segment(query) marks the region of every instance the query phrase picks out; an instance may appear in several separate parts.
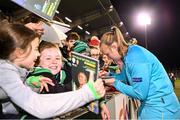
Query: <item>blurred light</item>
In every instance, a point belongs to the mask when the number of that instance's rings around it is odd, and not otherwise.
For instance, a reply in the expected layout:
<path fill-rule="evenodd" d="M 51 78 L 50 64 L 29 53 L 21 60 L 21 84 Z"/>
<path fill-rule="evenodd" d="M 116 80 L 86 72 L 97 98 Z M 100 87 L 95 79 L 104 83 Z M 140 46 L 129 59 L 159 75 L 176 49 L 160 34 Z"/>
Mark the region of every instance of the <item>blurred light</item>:
<path fill-rule="evenodd" d="M 55 12 L 58 14 L 59 14 L 59 11 L 56 10 Z"/>
<path fill-rule="evenodd" d="M 123 24 L 123 23 L 121 20 L 120 24 L 120 28 Z"/>
<path fill-rule="evenodd" d="M 138 15 L 138 19 L 137 19 L 139 24 L 142 25 L 150 25 L 151 23 L 151 18 L 149 14 L 145 13 L 141 13 Z"/>
<path fill-rule="evenodd" d="M 110 9 L 113 9 L 113 5 L 112 6 L 111 4 Z"/>
<path fill-rule="evenodd" d="M 86 31 L 84 32 L 89 35 L 90 35 L 90 32 Z"/>
<path fill-rule="evenodd" d="M 84 25 L 87 27 L 90 25 L 88 23 Z"/>
<path fill-rule="evenodd" d="M 143 26 L 144 26 L 145 42 L 145 46 L 147 50 L 148 48 L 148 38 L 147 33 L 148 25 L 152 24 L 151 23 L 151 18 L 149 14 L 145 12 L 143 12 L 139 14 L 137 18 L 139 24 Z"/>
<path fill-rule="evenodd" d="M 110 6 L 108 11 L 110 12 L 113 11 L 113 5 Z"/>
<path fill-rule="evenodd" d="M 82 27 L 78 25 L 77 27 L 82 30 L 84 29 Z"/>
<path fill-rule="evenodd" d="M 136 38 L 132 38 L 132 40 L 138 40 Z"/>
<path fill-rule="evenodd" d="M 67 17 L 64 18 L 69 22 L 72 22 L 72 20 Z"/>
<path fill-rule="evenodd" d="M 127 32 L 124 34 L 129 35 L 129 33 Z"/>

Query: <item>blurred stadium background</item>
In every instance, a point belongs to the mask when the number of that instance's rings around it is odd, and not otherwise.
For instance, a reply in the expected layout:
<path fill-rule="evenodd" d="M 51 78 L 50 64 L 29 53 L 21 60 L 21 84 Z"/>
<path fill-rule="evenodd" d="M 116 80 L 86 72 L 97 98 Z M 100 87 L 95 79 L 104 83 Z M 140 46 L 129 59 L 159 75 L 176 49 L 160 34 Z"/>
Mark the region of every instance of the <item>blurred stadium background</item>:
<path fill-rule="evenodd" d="M 180 78 L 178 78 L 175 82 L 175 92 L 180 102 Z"/>

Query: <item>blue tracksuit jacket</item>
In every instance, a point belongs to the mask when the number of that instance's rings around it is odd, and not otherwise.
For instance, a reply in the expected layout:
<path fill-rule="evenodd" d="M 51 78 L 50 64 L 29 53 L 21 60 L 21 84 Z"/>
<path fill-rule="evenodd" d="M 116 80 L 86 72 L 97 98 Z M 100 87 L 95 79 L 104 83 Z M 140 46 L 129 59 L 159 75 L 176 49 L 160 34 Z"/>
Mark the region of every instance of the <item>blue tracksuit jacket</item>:
<path fill-rule="evenodd" d="M 164 68 L 157 58 L 150 52 L 144 48 L 137 45 L 132 45 L 128 47 L 128 51 L 124 58 L 124 65 L 122 70 L 120 74 L 116 74 L 115 78 L 114 87 L 121 92 L 133 98 L 137 99 L 141 101 L 141 105 L 138 111 L 138 119 L 180 119 L 180 105 L 178 100 L 173 90 L 173 88 L 170 80 Z M 124 83 L 128 83 L 130 85 L 128 85 Z"/>

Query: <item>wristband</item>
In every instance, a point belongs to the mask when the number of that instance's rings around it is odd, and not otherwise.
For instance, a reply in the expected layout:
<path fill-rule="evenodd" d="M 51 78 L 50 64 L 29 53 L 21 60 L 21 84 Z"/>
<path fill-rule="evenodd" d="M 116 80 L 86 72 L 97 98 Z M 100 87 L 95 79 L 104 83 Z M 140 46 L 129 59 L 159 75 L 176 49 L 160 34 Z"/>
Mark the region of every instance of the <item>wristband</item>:
<path fill-rule="evenodd" d="M 42 76 L 33 76 L 29 77 L 26 81 L 26 83 L 30 86 L 34 88 L 40 88 L 41 86 L 40 81 L 40 77 Z M 36 86 L 31 83 L 34 83 L 33 82 L 38 84 Z"/>
<path fill-rule="evenodd" d="M 87 85 L 90 89 L 92 91 L 93 95 L 95 98 L 96 99 L 100 99 L 101 98 L 100 94 L 99 96 L 92 82 L 88 82 Z"/>

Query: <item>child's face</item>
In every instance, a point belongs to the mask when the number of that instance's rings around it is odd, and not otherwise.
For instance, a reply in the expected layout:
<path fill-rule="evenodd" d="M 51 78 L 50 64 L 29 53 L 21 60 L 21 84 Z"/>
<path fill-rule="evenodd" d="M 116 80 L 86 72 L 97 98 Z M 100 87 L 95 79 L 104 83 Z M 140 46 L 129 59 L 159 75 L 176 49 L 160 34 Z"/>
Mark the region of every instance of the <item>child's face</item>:
<path fill-rule="evenodd" d="M 90 52 L 91 57 L 96 58 L 94 59 L 99 59 L 99 57 L 100 51 L 97 49 L 91 49 Z"/>
<path fill-rule="evenodd" d="M 67 44 L 69 48 L 72 48 L 74 46 L 75 40 L 72 39 L 68 41 Z"/>
<path fill-rule="evenodd" d="M 107 55 L 103 55 L 102 59 L 106 65 L 107 63 L 108 65 L 109 61 L 110 61 L 108 56 Z"/>
<path fill-rule="evenodd" d="M 23 51 L 25 50 L 20 49 L 16 50 L 19 52 L 16 52 L 16 57 L 17 55 L 16 60 L 15 58 L 13 62 L 15 62 L 13 63 L 19 66 L 23 67 L 27 69 L 29 69 L 33 68 L 36 60 L 39 55 L 38 47 L 39 45 L 39 38 L 35 38 L 31 43 L 31 44 L 28 48 L 26 52 Z"/>
<path fill-rule="evenodd" d="M 39 66 L 44 67 L 42 68 L 46 68 L 50 70 L 51 70 L 51 71 L 54 75 L 58 73 L 59 72 L 60 72 L 62 65 L 62 59 L 61 54 L 59 49 L 54 47 L 55 48 L 50 48 L 44 49 L 41 53 Z"/>

